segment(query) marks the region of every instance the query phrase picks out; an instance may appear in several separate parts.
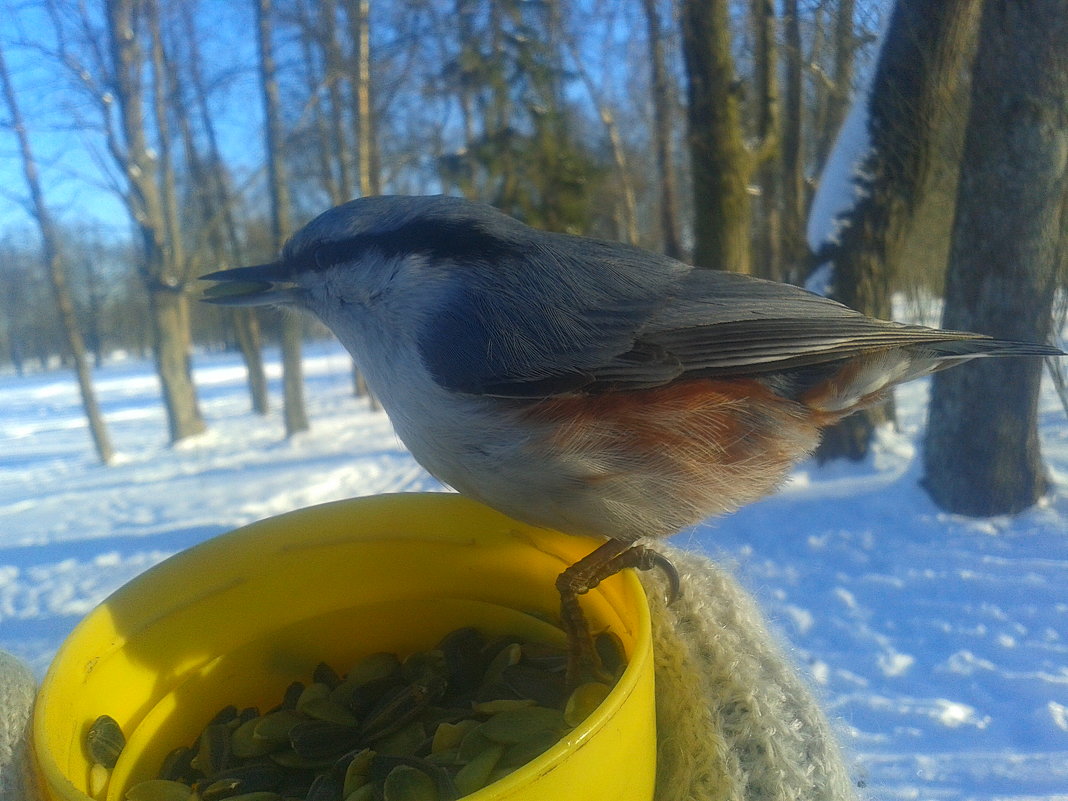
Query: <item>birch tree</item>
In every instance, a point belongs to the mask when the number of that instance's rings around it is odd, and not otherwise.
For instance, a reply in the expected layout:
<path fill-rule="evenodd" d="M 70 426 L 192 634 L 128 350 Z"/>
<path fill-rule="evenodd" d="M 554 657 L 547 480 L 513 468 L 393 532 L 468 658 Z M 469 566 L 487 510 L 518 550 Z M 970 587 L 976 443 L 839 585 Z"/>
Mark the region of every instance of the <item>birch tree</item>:
<path fill-rule="evenodd" d="M 171 187 L 167 182 L 156 152 L 164 152 L 170 143 L 152 149 L 147 132 L 146 109 L 149 101 L 144 75 L 153 75 L 158 93 L 163 78 L 159 64 L 147 61 L 140 36 L 144 26 L 145 3 L 134 0 L 107 0 L 105 5 L 111 68 L 110 80 L 118 119 L 118 131 L 111 124 L 111 95 L 101 95 L 108 124 L 108 145 L 127 182 L 126 200 L 143 250 L 140 272 L 148 293 L 155 341 L 154 348 L 172 443 L 205 430 L 191 374 L 191 338 L 189 330 L 189 265 L 182 262 L 174 215 L 176 211 Z M 159 137 L 167 137 L 167 130 L 157 131 Z M 156 0 L 147 0 L 152 7 Z"/>
<path fill-rule="evenodd" d="M 278 252 L 292 232 L 289 192 L 284 156 L 284 135 L 273 45 L 272 0 L 256 0 L 257 39 L 266 127 L 265 136 L 271 215 L 271 226 L 274 248 Z M 286 435 L 291 436 L 309 428 L 304 400 L 302 358 L 302 328 L 299 316 L 283 315 L 282 326 L 283 385 L 284 416 Z"/>
<path fill-rule="evenodd" d="M 56 306 L 65 335 L 69 354 L 73 362 L 83 406 L 96 452 L 101 462 L 106 464 L 113 458 L 113 449 L 93 385 L 87 351 L 67 284 L 66 266 L 61 253 L 59 234 L 50 209 L 46 203 L 30 138 L 7 67 L 3 49 L 0 47 L 0 85 L 12 122 L 12 128 L 17 140 L 24 175 L 30 195 L 30 209 L 40 232 L 43 258 Z"/>

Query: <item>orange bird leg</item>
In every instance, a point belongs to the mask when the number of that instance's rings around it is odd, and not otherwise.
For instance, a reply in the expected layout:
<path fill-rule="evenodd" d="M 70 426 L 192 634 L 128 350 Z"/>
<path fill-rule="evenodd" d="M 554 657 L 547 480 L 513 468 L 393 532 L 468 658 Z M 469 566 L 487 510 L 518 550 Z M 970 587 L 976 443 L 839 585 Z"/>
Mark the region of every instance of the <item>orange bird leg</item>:
<path fill-rule="evenodd" d="M 568 686 L 574 686 L 587 680 L 614 680 L 606 675 L 596 651 L 587 621 L 577 598 L 599 585 L 601 581 L 627 568 L 646 570 L 658 567 L 664 571 L 669 581 L 669 603 L 678 596 L 680 589 L 679 575 L 673 564 L 663 555 L 643 545 L 616 540 L 608 540 L 592 552 L 564 570 L 557 579 L 556 586 L 561 598 L 561 619 L 569 641 L 567 673 Z"/>

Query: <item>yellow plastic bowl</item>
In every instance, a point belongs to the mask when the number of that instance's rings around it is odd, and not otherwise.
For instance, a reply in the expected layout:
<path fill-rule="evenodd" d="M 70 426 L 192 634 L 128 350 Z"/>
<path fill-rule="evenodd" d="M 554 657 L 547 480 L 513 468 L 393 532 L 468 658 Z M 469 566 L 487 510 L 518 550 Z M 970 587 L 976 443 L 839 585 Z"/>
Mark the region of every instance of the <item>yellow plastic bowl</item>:
<path fill-rule="evenodd" d="M 338 502 L 290 513 L 249 525 L 175 555 L 121 588 L 85 618 L 61 647 L 41 687 L 35 711 L 33 737 L 39 775 L 47 797 L 56 801 L 86 801 L 91 764 L 84 745 L 88 727 L 102 713 L 117 719 L 128 741 L 111 777 L 105 798 L 117 801 L 131 785 L 155 776 L 165 755 L 176 746 L 190 744 L 217 711 L 227 705 L 271 707 L 291 680 L 306 680 L 320 660 L 342 669 L 369 653 L 385 650 L 403 654 L 433 646 L 442 635 L 462 626 L 477 626 L 488 633 L 559 639 L 561 631 L 543 621 L 558 614 L 555 576 L 595 547 L 597 542 L 526 526 L 453 494 L 400 494 Z M 605 797 L 619 801 L 649 801 L 653 794 L 655 755 L 653 673 L 648 612 L 641 585 L 630 571 L 608 580 L 582 600 L 593 629 L 610 629 L 621 637 L 630 660 L 624 674 L 604 703 L 582 724 L 545 754 L 490 786 L 467 797 L 470 801 L 564 801 Z"/>

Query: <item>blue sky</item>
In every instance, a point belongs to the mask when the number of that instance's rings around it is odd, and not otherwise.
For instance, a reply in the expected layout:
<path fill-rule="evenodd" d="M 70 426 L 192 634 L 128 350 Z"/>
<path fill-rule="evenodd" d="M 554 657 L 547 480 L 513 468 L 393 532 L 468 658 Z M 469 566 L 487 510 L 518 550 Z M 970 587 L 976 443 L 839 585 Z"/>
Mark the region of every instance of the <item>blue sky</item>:
<path fill-rule="evenodd" d="M 0 0 L 0 39 L 37 160 L 48 203 L 59 220 L 71 223 L 89 222 L 123 231 L 129 226 L 129 216 L 114 189 L 118 173 L 102 139 L 99 110 L 77 86 L 73 75 L 41 48 L 53 48 L 52 26 L 40 0 L 18 3 L 13 0 Z M 223 0 L 203 0 L 197 17 L 207 73 L 225 69 L 233 71 L 225 86 L 212 97 L 222 146 L 233 164 L 258 164 L 262 159 L 260 139 L 261 102 L 255 72 L 255 40 L 252 34 L 252 3 L 237 4 Z M 0 236 L 33 227 L 24 207 L 28 194 L 6 107 L 0 110 Z"/>

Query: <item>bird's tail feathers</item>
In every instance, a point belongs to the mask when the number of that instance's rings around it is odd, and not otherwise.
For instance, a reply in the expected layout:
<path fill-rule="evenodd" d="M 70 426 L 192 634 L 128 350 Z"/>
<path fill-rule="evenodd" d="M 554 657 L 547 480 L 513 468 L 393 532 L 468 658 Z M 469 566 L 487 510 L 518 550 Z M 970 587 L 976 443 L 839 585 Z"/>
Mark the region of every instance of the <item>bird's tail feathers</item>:
<path fill-rule="evenodd" d="M 1060 348 L 1050 345 L 972 336 L 966 338 L 954 339 L 943 341 L 925 342 L 909 349 L 912 353 L 938 359 L 949 359 L 955 363 L 960 360 L 981 357 L 1042 357 L 1067 355 Z"/>
<path fill-rule="evenodd" d="M 835 419 L 882 401 L 892 387 L 976 358 L 1012 356 L 1029 356 L 1036 357 L 1066 355 L 1057 347 L 983 337 L 973 334 L 961 334 L 961 338 L 941 341 L 927 341 L 906 347 L 885 349 L 851 359 L 827 380 L 815 386 L 800 398 L 810 409 L 828 415 L 828 420 Z"/>

